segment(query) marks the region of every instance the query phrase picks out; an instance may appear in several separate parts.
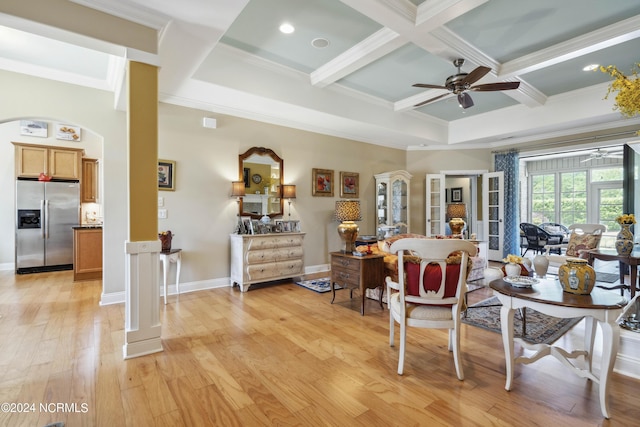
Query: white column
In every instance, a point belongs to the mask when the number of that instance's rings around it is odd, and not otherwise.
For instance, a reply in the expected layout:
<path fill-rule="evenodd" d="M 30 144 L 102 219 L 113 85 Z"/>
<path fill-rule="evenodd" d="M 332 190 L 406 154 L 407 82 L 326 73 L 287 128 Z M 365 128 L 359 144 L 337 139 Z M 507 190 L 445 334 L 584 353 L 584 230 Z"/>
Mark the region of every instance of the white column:
<path fill-rule="evenodd" d="M 161 249 L 160 240 L 150 241 L 126 242 L 125 247 L 127 259 L 126 266 L 125 325 L 125 343 L 123 347 L 123 355 L 125 359 L 131 358 L 162 351 L 161 334 L 161 325 L 159 316 L 160 304 L 160 295 L 158 281 L 159 253 Z"/>

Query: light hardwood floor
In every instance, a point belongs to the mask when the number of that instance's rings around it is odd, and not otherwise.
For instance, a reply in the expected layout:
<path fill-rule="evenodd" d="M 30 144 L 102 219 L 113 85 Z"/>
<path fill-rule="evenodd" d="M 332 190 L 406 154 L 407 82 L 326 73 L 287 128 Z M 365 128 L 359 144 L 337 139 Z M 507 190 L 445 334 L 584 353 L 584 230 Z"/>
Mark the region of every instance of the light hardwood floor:
<path fill-rule="evenodd" d="M 350 302 L 347 292 L 338 293 L 335 304 L 330 305 L 330 293 L 318 294 L 291 283 L 262 286 L 243 294 L 235 287 L 171 296 L 167 305 L 160 304 L 164 352 L 126 361 L 122 359 L 124 305 L 99 306 L 101 281 L 72 282 L 71 271 L 17 276 L 4 270 L 0 275 L 0 401 L 35 406 L 34 410 L 0 413 L 0 426 L 42 426 L 55 421 L 65 421 L 67 426 L 251 426 L 291 425 L 310 426 L 441 426 L 636 426 L 640 417 L 640 382 L 614 373 L 610 389 L 612 420 L 602 419 L 595 384 L 572 374 L 556 360 L 549 357 L 527 366 L 517 366 L 514 390 L 505 392 L 504 357 L 500 335 L 462 324 L 462 345 L 465 381 L 457 381 L 451 354 L 447 350 L 447 331 L 409 330 L 404 376 L 397 376 L 397 347 L 388 346 L 388 312 L 368 299 L 365 316 L 360 316 L 357 298 Z M 470 303 L 489 297 L 489 291 L 482 289 L 469 294 Z M 581 324 L 561 340 L 566 344 L 578 341 Z"/>

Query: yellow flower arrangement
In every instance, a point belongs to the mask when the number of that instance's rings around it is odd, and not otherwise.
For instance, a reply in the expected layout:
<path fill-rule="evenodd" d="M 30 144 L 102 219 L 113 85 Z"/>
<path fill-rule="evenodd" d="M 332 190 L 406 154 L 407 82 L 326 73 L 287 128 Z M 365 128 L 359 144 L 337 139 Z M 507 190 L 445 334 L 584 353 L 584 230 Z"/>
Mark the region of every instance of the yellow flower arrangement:
<path fill-rule="evenodd" d="M 625 75 L 614 66 L 610 65 L 605 67 L 601 65 L 600 71 L 608 74 L 614 79 L 608 89 L 605 99 L 613 92 L 618 92 L 615 99 L 614 109 L 618 110 L 624 115 L 628 117 L 632 117 L 640 114 L 640 80 L 637 69 L 633 69 L 631 74 L 632 78 Z M 639 62 L 636 66 L 640 66 Z"/>
<path fill-rule="evenodd" d="M 512 254 L 508 254 L 506 258 L 503 259 L 503 262 L 508 263 L 521 264 L 523 260 L 524 259 L 520 256 Z"/>
<path fill-rule="evenodd" d="M 634 214 L 625 214 L 621 215 L 616 218 L 616 222 L 619 224 L 636 224 L 636 220 Z"/>

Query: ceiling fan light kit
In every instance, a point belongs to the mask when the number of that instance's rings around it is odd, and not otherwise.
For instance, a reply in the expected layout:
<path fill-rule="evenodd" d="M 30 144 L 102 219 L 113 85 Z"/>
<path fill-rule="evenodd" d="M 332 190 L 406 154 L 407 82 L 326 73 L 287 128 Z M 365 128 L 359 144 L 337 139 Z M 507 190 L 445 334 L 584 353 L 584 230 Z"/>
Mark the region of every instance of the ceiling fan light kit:
<path fill-rule="evenodd" d="M 505 82 L 491 83 L 471 86 L 476 82 L 489 73 L 491 69 L 483 66 L 479 66 L 469 73 L 462 72 L 461 68 L 466 60 L 459 58 L 453 61 L 453 65 L 458 68 L 458 73 L 450 76 L 446 80 L 444 86 L 440 85 L 416 83 L 412 86 L 416 87 L 434 89 L 444 89 L 450 92 L 439 96 L 438 96 L 414 105 L 415 108 L 437 100 L 446 96 L 452 93 L 458 95 L 459 106 L 465 109 L 474 105 L 470 95 L 466 93 L 467 90 L 478 91 L 498 91 L 518 89 L 520 82 Z"/>
<path fill-rule="evenodd" d="M 475 104 L 469 94 L 463 92 L 458 94 L 458 98 L 459 106 L 464 109 L 471 107 Z"/>

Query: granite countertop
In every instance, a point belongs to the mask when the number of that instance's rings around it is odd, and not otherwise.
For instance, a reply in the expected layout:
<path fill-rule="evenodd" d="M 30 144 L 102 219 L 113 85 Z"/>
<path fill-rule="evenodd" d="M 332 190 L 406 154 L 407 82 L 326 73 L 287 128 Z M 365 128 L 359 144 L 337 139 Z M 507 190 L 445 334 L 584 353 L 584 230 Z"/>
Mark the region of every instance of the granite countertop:
<path fill-rule="evenodd" d="M 72 229 L 102 229 L 102 224 L 80 224 L 82 225 L 73 226 Z"/>

